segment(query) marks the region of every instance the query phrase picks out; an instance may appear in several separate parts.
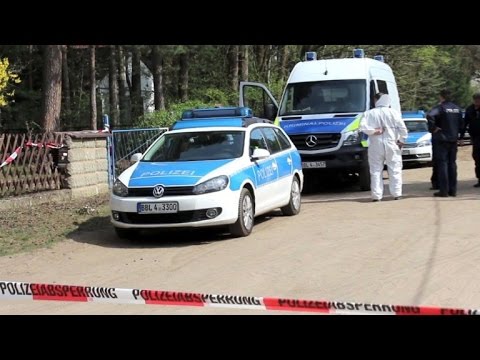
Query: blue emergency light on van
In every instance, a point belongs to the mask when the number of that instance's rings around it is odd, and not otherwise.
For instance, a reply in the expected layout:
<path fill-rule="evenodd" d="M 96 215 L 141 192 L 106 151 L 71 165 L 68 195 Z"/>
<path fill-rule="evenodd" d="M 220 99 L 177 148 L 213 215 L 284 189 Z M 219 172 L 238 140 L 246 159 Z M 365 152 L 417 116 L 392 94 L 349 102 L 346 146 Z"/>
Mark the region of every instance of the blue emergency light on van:
<path fill-rule="evenodd" d="M 305 61 L 312 61 L 317 60 L 317 53 L 315 52 L 306 52 L 305 55 Z"/>
<path fill-rule="evenodd" d="M 374 61 L 375 60 L 382 62 L 386 62 L 384 60 L 384 56 L 382 55 L 375 55 L 374 57 Z"/>
<path fill-rule="evenodd" d="M 353 57 L 356 58 L 363 58 L 365 57 L 364 50 L 362 49 L 354 49 L 353 52 Z"/>

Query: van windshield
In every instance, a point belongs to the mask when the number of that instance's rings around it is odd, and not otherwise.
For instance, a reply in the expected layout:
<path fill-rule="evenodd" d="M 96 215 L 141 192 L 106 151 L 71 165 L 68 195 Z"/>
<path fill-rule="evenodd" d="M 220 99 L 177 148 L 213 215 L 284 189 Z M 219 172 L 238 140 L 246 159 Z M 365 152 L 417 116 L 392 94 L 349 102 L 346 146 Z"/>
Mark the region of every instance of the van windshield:
<path fill-rule="evenodd" d="M 294 83 L 288 85 L 281 104 L 279 116 L 336 113 L 356 113 L 366 111 L 366 80 L 333 80 L 329 81 Z"/>

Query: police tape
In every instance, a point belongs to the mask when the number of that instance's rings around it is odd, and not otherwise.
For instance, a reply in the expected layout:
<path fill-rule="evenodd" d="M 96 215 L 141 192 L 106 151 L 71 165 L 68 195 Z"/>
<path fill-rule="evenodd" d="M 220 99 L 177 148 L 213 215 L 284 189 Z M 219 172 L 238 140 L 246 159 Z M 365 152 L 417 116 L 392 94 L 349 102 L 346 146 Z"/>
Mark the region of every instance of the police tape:
<path fill-rule="evenodd" d="M 18 147 L 14 152 L 9 155 L 5 161 L 0 164 L 0 168 L 2 168 L 7 165 L 13 162 L 18 156 L 22 150 L 22 147 Z"/>
<path fill-rule="evenodd" d="M 97 287 L 17 282 L 0 281 L 0 300 L 19 300 L 104 303 L 174 306 L 205 307 L 281 311 L 292 311 L 327 314 L 343 314 L 347 315 L 362 314 L 395 315 L 480 315 L 480 309 L 466 309 L 439 307 L 384 305 L 380 304 L 331 301 L 320 301 L 265 297 L 241 296 L 196 293 L 138 289 L 128 289 L 105 287 Z"/>

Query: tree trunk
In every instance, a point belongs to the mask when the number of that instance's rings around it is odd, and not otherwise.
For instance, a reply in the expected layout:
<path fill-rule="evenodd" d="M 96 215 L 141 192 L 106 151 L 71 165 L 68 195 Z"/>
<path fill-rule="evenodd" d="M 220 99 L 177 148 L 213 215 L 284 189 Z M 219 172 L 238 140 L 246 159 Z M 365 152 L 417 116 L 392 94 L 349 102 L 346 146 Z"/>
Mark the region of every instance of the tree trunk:
<path fill-rule="evenodd" d="M 281 51 L 281 70 L 280 68 L 281 74 L 280 73 L 281 77 L 282 80 L 286 80 L 286 78 L 288 75 L 289 54 L 289 49 L 288 45 L 283 45 Z"/>
<path fill-rule="evenodd" d="M 132 53 L 132 89 L 131 93 L 132 109 L 132 113 L 135 120 L 139 117 L 143 115 L 143 100 L 141 92 L 141 66 L 140 51 L 138 47 L 134 46 Z"/>
<path fill-rule="evenodd" d="M 119 117 L 118 104 L 119 100 L 118 91 L 118 81 L 116 61 L 116 53 L 114 45 L 110 45 L 110 50 L 109 73 L 109 102 L 110 108 L 111 126 L 113 127 L 119 125 Z"/>
<path fill-rule="evenodd" d="M 29 52 L 29 56 L 28 75 L 28 80 L 29 90 L 32 91 L 33 89 L 33 60 L 34 62 L 33 55 L 33 45 L 29 45 L 28 48 Z"/>
<path fill-rule="evenodd" d="M 121 124 L 126 125 L 128 124 L 131 116 L 130 107 L 127 90 L 127 79 L 125 59 L 124 51 L 121 45 L 117 47 L 118 65 L 118 70 L 119 76 L 118 80 L 119 90 L 120 115 L 120 120 Z"/>
<path fill-rule="evenodd" d="M 69 72 L 68 61 L 67 53 L 68 51 L 67 45 L 66 45 L 62 47 L 62 81 L 63 89 L 62 89 L 64 100 L 64 112 L 65 110 L 70 117 L 71 107 L 70 84 Z"/>
<path fill-rule="evenodd" d="M 155 110 L 159 111 L 160 110 L 165 110 L 165 104 L 163 84 L 163 61 L 159 45 L 153 45 L 152 53 L 153 59 L 152 58 L 153 67 L 152 71 L 153 75 L 154 89 L 154 98 Z"/>
<path fill-rule="evenodd" d="M 95 45 L 91 45 L 90 48 L 90 114 L 91 130 L 97 130 L 97 113 L 96 90 L 96 56 Z"/>
<path fill-rule="evenodd" d="M 238 45 L 231 45 L 229 51 L 229 76 L 231 84 L 231 90 L 236 91 L 238 87 L 239 66 L 238 62 L 239 54 L 238 48 L 239 49 Z"/>
<path fill-rule="evenodd" d="M 47 132 L 52 132 L 57 130 L 59 126 L 59 120 L 61 109 L 62 77 L 62 58 L 61 45 L 46 45 L 44 49 L 43 58 L 44 65 L 43 74 L 42 112 L 42 121 L 43 129 Z"/>
<path fill-rule="evenodd" d="M 184 102 L 188 100 L 188 92 L 189 70 L 189 64 L 188 53 L 181 53 L 179 56 L 179 68 L 178 77 L 179 81 L 178 86 L 178 94 L 181 102 Z"/>
<path fill-rule="evenodd" d="M 240 78 L 241 81 L 248 81 L 248 73 L 249 67 L 248 50 L 249 50 L 247 45 L 241 45 L 240 48 L 239 52 Z"/>

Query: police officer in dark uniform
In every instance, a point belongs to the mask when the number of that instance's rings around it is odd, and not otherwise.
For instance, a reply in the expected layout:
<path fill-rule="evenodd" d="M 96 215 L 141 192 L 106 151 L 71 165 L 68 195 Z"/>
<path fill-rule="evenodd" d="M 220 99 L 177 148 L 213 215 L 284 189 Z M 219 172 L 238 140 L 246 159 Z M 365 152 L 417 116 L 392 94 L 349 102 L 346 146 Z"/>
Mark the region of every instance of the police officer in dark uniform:
<path fill-rule="evenodd" d="M 480 186 L 480 93 L 476 93 L 473 97 L 473 104 L 466 108 L 465 113 L 465 125 L 461 133 L 461 139 L 463 140 L 466 129 L 468 129 L 473 147 L 472 151 L 472 155 L 475 162 L 475 174 L 478 182 L 473 186 L 479 188 Z"/>
<path fill-rule="evenodd" d="M 438 183 L 437 169 L 437 165 L 435 161 L 435 155 L 436 151 L 437 143 L 433 138 L 433 136 L 432 137 L 432 174 L 430 179 L 431 183 L 431 187 L 430 190 L 439 190 Z M 428 130 L 433 134 L 433 129 L 428 128 L 430 129 Z"/>
<path fill-rule="evenodd" d="M 440 91 L 440 104 L 436 106 L 427 114 L 427 118 L 432 134 L 432 142 L 435 142 L 434 161 L 436 164 L 436 170 L 439 192 L 434 193 L 434 196 L 441 197 L 456 196 L 457 190 L 457 167 L 456 162 L 458 139 L 460 132 L 464 129 L 461 108 L 451 101 L 451 93 L 447 90 Z"/>

